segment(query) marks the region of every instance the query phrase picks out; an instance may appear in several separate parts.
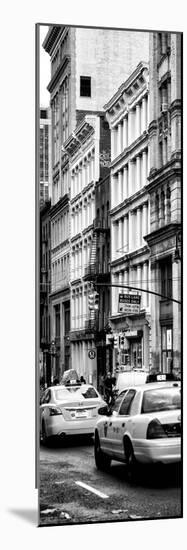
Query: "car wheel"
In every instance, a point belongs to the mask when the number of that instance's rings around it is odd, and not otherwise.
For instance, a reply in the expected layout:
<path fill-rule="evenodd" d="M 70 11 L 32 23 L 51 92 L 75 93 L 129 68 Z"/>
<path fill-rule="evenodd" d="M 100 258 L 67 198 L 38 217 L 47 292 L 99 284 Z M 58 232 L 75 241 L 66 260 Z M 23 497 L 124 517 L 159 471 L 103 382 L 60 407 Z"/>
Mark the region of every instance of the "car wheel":
<path fill-rule="evenodd" d="M 47 439 L 47 437 L 45 425 L 44 419 L 42 422 L 42 443 L 45 445 L 47 442 L 48 437 Z"/>
<path fill-rule="evenodd" d="M 137 464 L 136 459 L 134 455 L 133 447 L 129 439 L 126 439 L 124 442 L 125 458 L 127 473 L 127 477 L 129 481 L 129 482 L 133 483 L 135 481 L 137 472 Z"/>
<path fill-rule="evenodd" d="M 110 466 L 111 462 L 111 458 L 106 455 L 102 450 L 101 452 L 100 443 L 100 442 L 98 434 L 96 434 L 95 439 L 94 445 L 95 463 L 98 469 L 101 470 L 107 470 Z"/>

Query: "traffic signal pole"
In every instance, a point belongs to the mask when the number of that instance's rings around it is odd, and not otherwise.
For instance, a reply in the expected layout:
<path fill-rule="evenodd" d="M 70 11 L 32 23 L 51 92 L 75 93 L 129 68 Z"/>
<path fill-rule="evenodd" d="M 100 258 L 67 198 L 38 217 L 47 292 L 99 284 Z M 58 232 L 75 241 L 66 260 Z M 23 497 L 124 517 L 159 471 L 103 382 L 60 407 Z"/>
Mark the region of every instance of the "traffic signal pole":
<path fill-rule="evenodd" d="M 131 285 L 125 285 L 121 283 L 120 284 L 110 283 L 98 283 L 94 281 L 91 281 L 94 287 L 109 287 L 124 288 L 129 290 L 133 290 L 141 292 L 145 292 L 168 300 L 176 303 L 181 304 L 181 301 L 175 299 L 157 292 L 153 291 L 138 287 L 135 287 Z"/>

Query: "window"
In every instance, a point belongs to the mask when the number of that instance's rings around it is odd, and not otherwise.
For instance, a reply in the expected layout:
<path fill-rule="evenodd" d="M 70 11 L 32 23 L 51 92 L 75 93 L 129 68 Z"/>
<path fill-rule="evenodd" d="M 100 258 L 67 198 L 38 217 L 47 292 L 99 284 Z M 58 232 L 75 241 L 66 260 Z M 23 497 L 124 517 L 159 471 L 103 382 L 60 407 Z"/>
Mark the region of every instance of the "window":
<path fill-rule="evenodd" d="M 91 77 L 85 76 L 81 76 L 80 79 L 80 96 L 87 97 L 91 97 Z"/>
<path fill-rule="evenodd" d="M 134 397 L 136 393 L 136 391 L 132 389 L 130 390 L 129 390 L 123 401 L 119 411 L 119 415 L 128 415 L 130 412 L 130 407 Z"/>
<path fill-rule="evenodd" d="M 172 388 L 161 388 L 153 390 L 145 391 L 143 397 L 142 408 L 141 413 L 149 413 L 158 411 L 175 410 L 181 408 L 181 395 L 180 388 L 170 387 Z"/>
<path fill-rule="evenodd" d="M 160 262 L 161 280 L 161 293 L 162 295 L 168 297 L 166 298 L 171 298 L 172 294 L 172 263 L 171 258 L 168 258 Z"/>
<path fill-rule="evenodd" d="M 118 412 L 119 408 L 124 397 L 124 394 L 126 394 L 127 390 L 123 390 L 123 393 L 122 391 L 118 397 L 117 397 L 113 406 L 112 407 L 112 412 L 114 411 Z"/>

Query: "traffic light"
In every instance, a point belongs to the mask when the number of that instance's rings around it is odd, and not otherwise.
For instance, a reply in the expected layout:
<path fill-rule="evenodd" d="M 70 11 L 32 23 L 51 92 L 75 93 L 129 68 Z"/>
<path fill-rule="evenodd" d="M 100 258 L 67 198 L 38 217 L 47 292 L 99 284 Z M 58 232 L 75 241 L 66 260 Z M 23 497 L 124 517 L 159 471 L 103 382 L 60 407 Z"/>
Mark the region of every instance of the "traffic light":
<path fill-rule="evenodd" d="M 97 292 L 95 292 L 95 310 L 99 310 L 99 293 Z"/>
<path fill-rule="evenodd" d="M 89 310 L 98 310 L 99 308 L 99 293 L 95 292 L 91 292 L 93 293 L 88 294 L 88 306 Z"/>
<path fill-rule="evenodd" d="M 114 334 L 114 348 L 119 348 L 119 335 L 118 334 Z"/>
<path fill-rule="evenodd" d="M 120 337 L 120 348 L 123 349 L 124 349 L 125 339 L 125 338 L 122 334 Z"/>

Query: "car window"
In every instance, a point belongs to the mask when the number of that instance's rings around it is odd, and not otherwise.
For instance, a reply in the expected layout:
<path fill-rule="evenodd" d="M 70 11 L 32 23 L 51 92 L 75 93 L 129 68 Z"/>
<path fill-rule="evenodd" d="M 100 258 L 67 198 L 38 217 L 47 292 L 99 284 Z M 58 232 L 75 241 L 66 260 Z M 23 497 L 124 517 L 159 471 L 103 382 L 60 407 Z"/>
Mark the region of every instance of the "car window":
<path fill-rule="evenodd" d="M 85 399 L 90 398 L 97 398 L 99 397 L 94 387 L 89 387 L 85 389 L 84 385 L 83 387 L 79 388 L 79 391 L 81 394 Z"/>
<path fill-rule="evenodd" d="M 60 401 L 64 399 L 68 399 L 70 396 L 70 392 L 65 388 L 63 389 L 58 389 L 54 390 L 54 392 L 55 400 Z"/>
<path fill-rule="evenodd" d="M 119 411 L 119 415 L 127 415 L 131 412 L 130 411 L 131 404 L 136 393 L 136 391 L 132 389 L 133 390 L 129 390 L 127 394 L 124 398 Z"/>
<path fill-rule="evenodd" d="M 52 391 L 48 390 L 47 391 L 44 395 L 43 399 L 42 400 L 42 404 L 47 403 L 49 403 L 51 396 L 51 392 Z"/>
<path fill-rule="evenodd" d="M 172 410 L 177 409 L 181 407 L 181 392 L 179 387 L 172 387 L 170 388 L 157 388 L 150 390 L 145 390 L 143 396 L 141 413 L 148 413 L 158 411 Z"/>
<path fill-rule="evenodd" d="M 120 393 L 121 394 L 117 396 L 115 400 L 115 402 L 111 409 L 112 412 L 115 411 L 117 412 L 118 411 L 120 406 L 125 394 L 126 394 L 127 390 L 124 390 L 124 391 Z"/>

